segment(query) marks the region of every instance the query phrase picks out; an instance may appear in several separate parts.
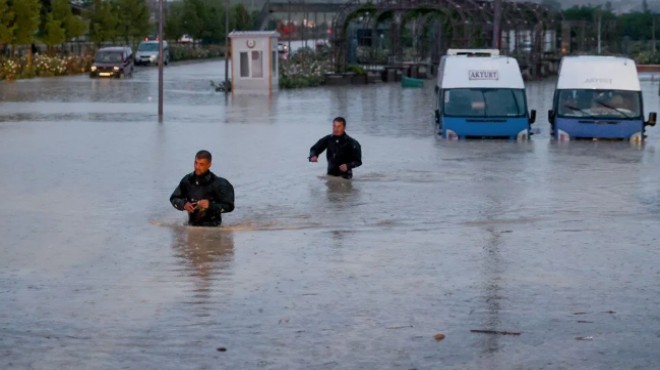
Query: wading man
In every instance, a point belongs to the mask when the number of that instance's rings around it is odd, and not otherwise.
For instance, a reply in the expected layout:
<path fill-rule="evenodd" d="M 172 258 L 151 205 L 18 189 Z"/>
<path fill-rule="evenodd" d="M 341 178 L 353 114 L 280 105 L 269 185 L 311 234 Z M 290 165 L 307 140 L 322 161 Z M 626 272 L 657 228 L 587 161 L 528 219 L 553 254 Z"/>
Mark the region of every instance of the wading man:
<path fill-rule="evenodd" d="M 311 147 L 309 159 L 310 162 L 317 162 L 320 154 L 327 149 L 327 162 L 328 167 L 327 174 L 333 176 L 340 176 L 347 179 L 353 178 L 352 169 L 358 167 L 362 164 L 361 159 L 361 147 L 357 140 L 353 139 L 345 132 L 346 128 L 346 120 L 342 117 L 338 117 L 333 120 L 332 134 L 321 138 L 316 144 Z"/>
<path fill-rule="evenodd" d="M 232 185 L 225 179 L 216 175 L 209 170 L 212 164 L 212 154 L 204 149 L 196 153 L 194 164 L 194 172 L 185 175 L 170 197 L 170 202 L 176 209 L 187 212 L 189 217 L 189 224 L 195 226 L 217 226 L 221 224 L 222 220 L 221 214 L 234 211 L 234 190 Z"/>

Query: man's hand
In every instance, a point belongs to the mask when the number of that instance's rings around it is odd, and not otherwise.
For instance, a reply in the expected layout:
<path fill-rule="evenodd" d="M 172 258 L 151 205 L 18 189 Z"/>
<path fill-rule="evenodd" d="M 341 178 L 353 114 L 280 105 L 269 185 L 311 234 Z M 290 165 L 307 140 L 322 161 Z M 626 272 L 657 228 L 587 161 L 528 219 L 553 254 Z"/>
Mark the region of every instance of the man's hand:
<path fill-rule="evenodd" d="M 202 209 L 208 209 L 209 207 L 209 200 L 204 199 L 197 202 L 197 206 Z"/>
<path fill-rule="evenodd" d="M 314 162 L 314 163 L 318 162 L 318 157 L 316 156 L 311 156 L 309 159 L 310 162 Z"/>
<path fill-rule="evenodd" d="M 349 169 L 347 164 L 343 164 L 339 166 L 339 170 L 342 172 L 347 172 L 348 170 Z"/>
<path fill-rule="evenodd" d="M 184 205 L 184 210 L 188 212 L 189 213 L 193 213 L 195 209 L 195 204 L 188 202 L 187 201 Z"/>

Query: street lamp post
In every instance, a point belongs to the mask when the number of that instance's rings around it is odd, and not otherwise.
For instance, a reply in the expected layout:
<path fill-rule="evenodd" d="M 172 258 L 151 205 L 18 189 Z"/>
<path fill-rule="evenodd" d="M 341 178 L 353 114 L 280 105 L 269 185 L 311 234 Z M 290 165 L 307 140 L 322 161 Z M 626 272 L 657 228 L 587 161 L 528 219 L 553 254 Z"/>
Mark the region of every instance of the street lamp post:
<path fill-rule="evenodd" d="M 229 22 L 230 0 L 225 0 L 225 53 L 224 51 L 225 59 L 225 72 L 224 91 L 227 95 L 229 88 L 229 79 L 228 75 L 229 71 L 229 30 Z"/>
<path fill-rule="evenodd" d="M 164 83 L 163 78 L 163 68 L 164 64 L 163 57 L 163 29 L 164 9 L 163 0 L 159 0 L 159 14 L 158 31 L 159 51 L 158 64 L 159 68 L 158 73 L 159 95 L 158 100 L 158 110 L 159 122 L 162 122 L 163 118 L 163 95 L 164 91 L 163 86 Z"/>

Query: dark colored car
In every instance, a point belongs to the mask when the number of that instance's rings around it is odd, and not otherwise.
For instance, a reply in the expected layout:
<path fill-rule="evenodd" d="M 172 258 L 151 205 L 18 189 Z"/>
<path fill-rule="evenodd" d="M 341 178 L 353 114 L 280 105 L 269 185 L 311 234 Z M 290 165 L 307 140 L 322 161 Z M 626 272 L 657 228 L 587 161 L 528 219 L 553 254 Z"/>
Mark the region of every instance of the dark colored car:
<path fill-rule="evenodd" d="M 91 68 L 90 75 L 91 78 L 102 77 L 112 77 L 117 78 L 132 77 L 134 66 L 132 49 L 129 47 L 106 47 L 98 50 L 96 54 L 94 62 Z"/>

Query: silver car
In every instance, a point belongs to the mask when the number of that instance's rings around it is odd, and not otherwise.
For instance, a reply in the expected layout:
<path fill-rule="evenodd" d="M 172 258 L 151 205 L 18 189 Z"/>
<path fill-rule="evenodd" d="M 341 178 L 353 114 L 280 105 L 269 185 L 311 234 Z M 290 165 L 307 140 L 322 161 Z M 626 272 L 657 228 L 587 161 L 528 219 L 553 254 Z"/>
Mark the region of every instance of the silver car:
<path fill-rule="evenodd" d="M 139 45 L 135 54 L 135 64 L 140 65 L 157 64 L 158 60 L 159 48 L 158 41 L 142 41 Z M 166 66 L 169 63 L 170 59 L 169 47 L 167 41 L 163 41 L 163 61 Z"/>

